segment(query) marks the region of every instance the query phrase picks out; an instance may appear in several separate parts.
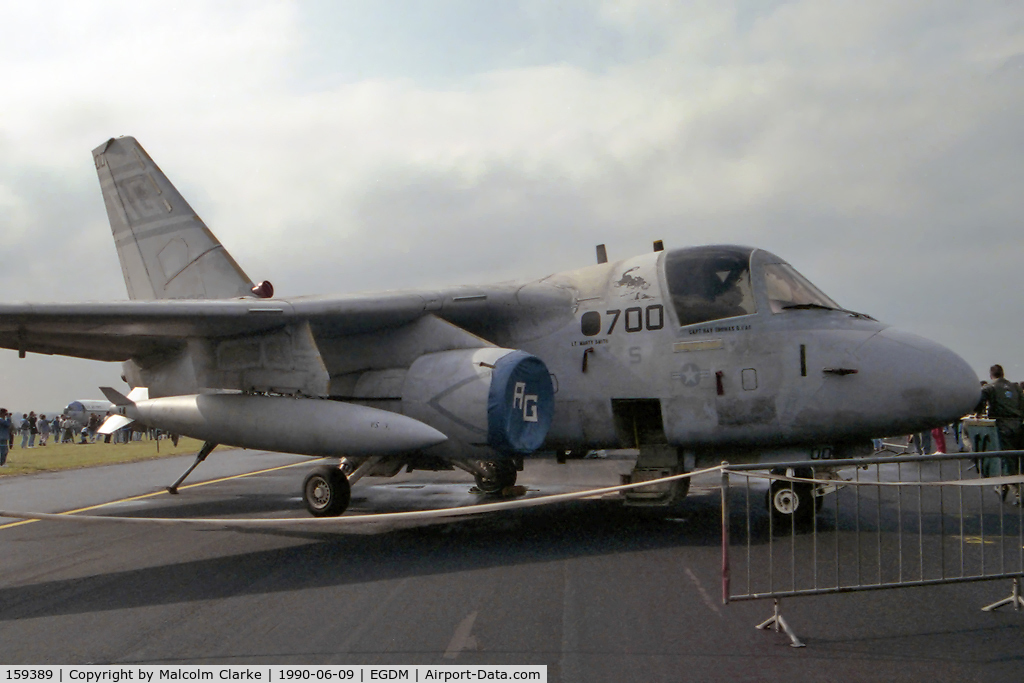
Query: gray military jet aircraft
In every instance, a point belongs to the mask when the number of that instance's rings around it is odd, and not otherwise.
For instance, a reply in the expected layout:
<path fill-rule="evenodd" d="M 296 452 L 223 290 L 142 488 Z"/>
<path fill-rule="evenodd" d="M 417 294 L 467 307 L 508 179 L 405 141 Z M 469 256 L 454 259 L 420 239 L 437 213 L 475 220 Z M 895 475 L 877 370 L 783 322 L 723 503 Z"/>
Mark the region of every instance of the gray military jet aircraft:
<path fill-rule="evenodd" d="M 526 456 L 539 452 L 637 447 L 639 454 L 630 479 L 638 483 L 705 464 L 812 459 L 822 461 L 821 474 L 870 449 L 871 437 L 910 433 L 950 422 L 974 408 L 980 394 L 976 375 L 960 357 L 942 346 L 840 307 L 786 262 L 765 250 L 739 246 L 703 246 L 653 252 L 610 263 L 599 253 L 599 263 L 531 281 L 371 294 L 274 298 L 271 284 L 251 281 L 134 138 L 111 139 L 92 151 L 130 300 L 104 303 L 0 304 L 0 347 L 123 363 L 123 379 L 136 390 L 129 396 L 103 389 L 118 411 L 116 425 L 131 420 L 205 441 L 193 468 L 218 444 L 342 458 L 341 467 L 319 466 L 303 482 L 304 502 L 313 516 L 339 515 L 349 502 L 351 484 L 364 475 L 393 475 L 401 469 L 461 468 L 473 474 L 482 490 L 493 492 L 513 484 Z M 775 483 L 767 498 L 775 515 L 813 514 L 815 489 Z M 636 489 L 626 499 L 635 505 L 670 505 L 685 495 L 688 480 Z"/>

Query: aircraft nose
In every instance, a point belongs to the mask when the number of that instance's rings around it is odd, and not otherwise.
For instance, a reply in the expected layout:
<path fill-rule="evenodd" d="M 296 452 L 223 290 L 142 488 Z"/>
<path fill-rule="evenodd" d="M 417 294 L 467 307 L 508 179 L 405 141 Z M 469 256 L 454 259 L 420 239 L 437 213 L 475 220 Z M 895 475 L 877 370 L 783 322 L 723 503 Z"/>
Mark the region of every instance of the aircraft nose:
<path fill-rule="evenodd" d="M 902 424 L 907 432 L 954 421 L 973 410 L 980 398 L 980 382 L 971 367 L 957 354 L 943 346 L 922 337 L 893 328 L 886 328 L 867 341 L 858 355 L 869 357 L 873 375 L 885 378 L 886 391 L 892 394 L 881 400 L 895 422 Z"/>

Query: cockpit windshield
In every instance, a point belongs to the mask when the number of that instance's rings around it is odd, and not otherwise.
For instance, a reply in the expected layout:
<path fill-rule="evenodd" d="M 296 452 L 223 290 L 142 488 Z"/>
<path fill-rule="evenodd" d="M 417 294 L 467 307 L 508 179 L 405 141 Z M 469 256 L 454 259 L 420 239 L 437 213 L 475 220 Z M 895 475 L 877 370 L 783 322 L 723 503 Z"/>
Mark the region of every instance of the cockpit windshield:
<path fill-rule="evenodd" d="M 710 246 L 670 251 L 665 258 L 665 276 L 675 309 L 681 326 L 755 313 L 756 309 L 751 284 L 749 263 L 752 250 L 748 248 L 727 246 Z"/>
<path fill-rule="evenodd" d="M 777 313 L 787 309 L 800 308 L 821 308 L 842 309 L 839 305 L 833 301 L 808 280 L 787 264 L 781 263 L 765 264 L 764 268 L 766 287 L 770 306 L 773 313 Z"/>

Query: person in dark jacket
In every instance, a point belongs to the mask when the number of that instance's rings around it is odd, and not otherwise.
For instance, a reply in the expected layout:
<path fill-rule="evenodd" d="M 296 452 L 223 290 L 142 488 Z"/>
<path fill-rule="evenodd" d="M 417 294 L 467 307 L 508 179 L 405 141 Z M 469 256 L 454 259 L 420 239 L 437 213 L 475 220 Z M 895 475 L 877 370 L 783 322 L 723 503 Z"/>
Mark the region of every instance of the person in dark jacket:
<path fill-rule="evenodd" d="M 1024 418 L 1024 395 L 1019 385 L 1005 380 L 1003 366 L 996 364 L 990 368 L 991 382 L 983 387 L 981 398 L 975 412 L 980 413 L 984 410 L 989 418 L 995 420 L 1000 444 L 1000 450 L 1020 450 L 1022 445 L 1022 418 Z M 984 476 L 1016 475 L 1020 473 L 1020 458 L 1001 458 L 1001 472 L 994 472 L 992 467 L 983 467 L 993 459 L 982 459 Z M 1004 500 L 1011 487 L 1003 486 L 996 489 Z M 1019 504 L 1020 498 L 1018 485 L 1013 485 L 1012 490 L 1016 492 Z"/>
<path fill-rule="evenodd" d="M 34 411 L 30 411 L 29 416 L 30 429 L 29 448 L 34 448 L 36 437 L 38 433 L 38 419 Z"/>
<path fill-rule="evenodd" d="M 5 466 L 9 450 L 8 446 L 13 434 L 13 416 L 9 415 L 5 408 L 0 408 L 0 467 Z"/>

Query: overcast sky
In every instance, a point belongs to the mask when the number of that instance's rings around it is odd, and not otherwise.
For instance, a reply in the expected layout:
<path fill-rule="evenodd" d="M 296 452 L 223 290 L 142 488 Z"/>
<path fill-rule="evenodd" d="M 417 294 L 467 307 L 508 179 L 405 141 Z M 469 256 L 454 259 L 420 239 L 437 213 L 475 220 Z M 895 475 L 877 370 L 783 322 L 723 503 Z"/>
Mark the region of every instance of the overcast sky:
<path fill-rule="evenodd" d="M 606 243 L 613 260 L 649 250 L 654 238 L 673 246 L 737 242 L 768 249 L 784 257 L 841 304 L 945 344 L 965 357 L 983 377 L 992 362 L 1003 363 L 1011 379 L 1024 379 L 1024 300 L 1017 284 L 1024 278 L 1024 3 L 941 1 L 776 2 L 536 1 L 83 2 L 0 0 L 0 291 L 6 301 L 83 301 L 127 298 L 89 150 L 113 136 L 135 135 L 254 281 L 270 279 L 280 295 L 345 292 L 532 278 L 593 263 L 596 243 Z M 0 352 L 0 406 L 49 412 L 76 398 L 99 397 L 98 384 L 121 386 L 119 365 Z"/>

